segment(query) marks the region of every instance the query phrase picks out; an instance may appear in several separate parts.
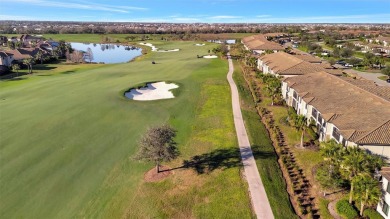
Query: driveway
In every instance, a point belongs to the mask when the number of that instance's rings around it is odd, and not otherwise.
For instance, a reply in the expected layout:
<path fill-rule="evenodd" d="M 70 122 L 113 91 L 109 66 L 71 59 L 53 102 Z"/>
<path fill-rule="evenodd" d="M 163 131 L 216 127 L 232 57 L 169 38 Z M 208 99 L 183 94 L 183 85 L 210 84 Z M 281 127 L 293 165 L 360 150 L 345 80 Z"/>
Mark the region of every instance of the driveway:
<path fill-rule="evenodd" d="M 345 71 L 345 72 L 359 75 L 360 76 L 369 80 L 370 80 L 374 81 L 377 85 L 382 86 L 390 86 L 390 83 L 388 83 L 385 81 L 378 79 L 379 76 L 383 76 L 383 74 L 379 73 L 370 73 L 362 72 L 352 69 L 343 70 Z"/>
<path fill-rule="evenodd" d="M 248 138 L 243 119 L 240 107 L 239 95 L 237 87 L 232 77 L 234 69 L 233 63 L 230 56 L 228 52 L 229 71 L 227 75 L 227 79 L 231 88 L 232 96 L 232 103 L 234 122 L 239 145 L 242 162 L 244 167 L 245 177 L 248 183 L 249 191 L 253 209 L 258 219 L 273 219 L 274 216 L 263 185 L 256 163 L 252 152 L 250 143 Z"/>

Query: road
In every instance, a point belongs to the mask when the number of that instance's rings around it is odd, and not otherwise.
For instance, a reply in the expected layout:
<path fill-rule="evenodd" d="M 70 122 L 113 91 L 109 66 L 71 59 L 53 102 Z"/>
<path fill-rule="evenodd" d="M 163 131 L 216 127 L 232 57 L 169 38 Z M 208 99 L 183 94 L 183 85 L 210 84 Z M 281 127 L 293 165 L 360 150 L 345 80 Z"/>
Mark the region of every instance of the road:
<path fill-rule="evenodd" d="M 232 96 L 232 104 L 234 120 L 235 127 L 239 145 L 242 162 L 244 167 L 245 177 L 248 183 L 250 196 L 252 204 L 253 209 L 258 219 L 273 219 L 274 217 L 271 207 L 269 202 L 257 167 L 251 148 L 248 136 L 245 127 L 240 107 L 239 95 L 237 87 L 232 77 L 234 69 L 233 63 L 231 59 L 230 54 L 228 52 L 229 71 L 227 75 L 227 79 L 231 88 Z"/>
<path fill-rule="evenodd" d="M 380 76 L 384 76 L 384 74 L 378 73 L 370 73 L 362 72 L 352 69 L 346 69 L 345 72 L 350 73 L 356 74 L 366 79 L 374 81 L 377 85 L 382 86 L 390 86 L 390 83 L 388 83 L 385 81 L 379 79 L 378 77 Z"/>

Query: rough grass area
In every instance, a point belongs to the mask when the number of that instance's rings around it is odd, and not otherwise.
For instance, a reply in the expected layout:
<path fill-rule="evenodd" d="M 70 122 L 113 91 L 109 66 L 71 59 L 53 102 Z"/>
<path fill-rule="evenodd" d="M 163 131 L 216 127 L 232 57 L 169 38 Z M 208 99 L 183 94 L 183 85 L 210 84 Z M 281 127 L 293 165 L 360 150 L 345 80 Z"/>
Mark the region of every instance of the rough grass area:
<path fill-rule="evenodd" d="M 198 59 L 195 55 L 204 53 L 215 46 L 194 47 L 194 42 L 175 42 L 161 46 L 180 48 L 180 53 L 151 53 L 131 63 L 107 65 L 75 65 L 53 64 L 45 65 L 45 69 L 36 70 L 34 74 L 0 82 L 0 156 L 0 214 L 4 218 L 196 218 L 251 218 L 250 202 L 245 182 L 240 175 L 241 169 L 232 117 L 229 86 L 226 81 L 227 62 L 219 59 Z M 173 175 L 159 183 L 144 183 L 143 176 L 154 164 L 134 161 L 132 157 L 137 150 L 137 142 L 148 126 L 168 122 L 178 130 L 177 142 L 182 153 L 180 158 L 166 165 L 176 168 Z M 130 87 L 149 81 L 170 81 L 182 84 L 180 93 L 175 99 L 146 102 L 128 101 L 123 96 L 123 91 Z M 183 160 L 188 160 L 187 168 L 182 168 Z M 152 65 L 150 60 L 155 60 L 160 64 Z"/>
<path fill-rule="evenodd" d="M 240 69 L 239 64 L 235 61 L 235 71 L 233 76 L 239 90 L 241 102 L 241 107 L 247 131 L 250 138 L 251 145 L 262 180 L 275 217 L 276 218 L 287 218 L 285 219 L 297 218 L 297 216 L 294 212 L 288 196 L 286 185 L 279 167 L 277 160 L 278 159 L 271 141 L 264 126 L 261 121 L 259 116 L 255 110 L 252 96 Z"/>

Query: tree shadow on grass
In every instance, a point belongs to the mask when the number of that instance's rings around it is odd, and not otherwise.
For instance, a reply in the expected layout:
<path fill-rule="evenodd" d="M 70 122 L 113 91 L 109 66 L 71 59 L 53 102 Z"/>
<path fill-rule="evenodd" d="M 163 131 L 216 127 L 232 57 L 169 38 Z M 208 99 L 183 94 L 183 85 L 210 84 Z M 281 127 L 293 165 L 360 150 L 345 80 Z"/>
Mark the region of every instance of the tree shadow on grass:
<path fill-rule="evenodd" d="M 70 71 L 65 71 L 60 74 L 72 74 L 76 72 L 72 70 L 68 70 Z"/>
<path fill-rule="evenodd" d="M 33 70 L 52 70 L 57 68 L 58 67 L 50 66 L 46 65 L 48 64 L 39 64 L 34 66 L 33 65 Z"/>
<path fill-rule="evenodd" d="M 212 152 L 194 156 L 189 160 L 183 160 L 183 166 L 174 169 L 184 168 L 189 169 L 193 169 L 199 174 L 206 174 L 218 169 L 225 169 L 244 166 L 243 161 L 245 161 L 253 156 L 257 159 L 264 159 L 276 156 L 271 152 L 254 152 L 253 154 L 249 146 L 239 149 L 239 148 L 218 149 L 213 151 Z M 240 149 L 242 156 L 242 160 L 241 161 Z"/>

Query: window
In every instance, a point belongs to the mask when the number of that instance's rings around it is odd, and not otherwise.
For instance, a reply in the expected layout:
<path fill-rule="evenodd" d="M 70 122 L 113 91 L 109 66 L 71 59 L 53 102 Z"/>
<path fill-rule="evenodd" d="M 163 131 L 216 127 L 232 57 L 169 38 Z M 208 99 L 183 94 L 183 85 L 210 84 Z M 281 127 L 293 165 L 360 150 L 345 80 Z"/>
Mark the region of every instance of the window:
<path fill-rule="evenodd" d="M 294 90 L 293 96 L 296 100 L 298 96 L 296 92 Z"/>
<path fill-rule="evenodd" d="M 323 120 L 320 114 L 318 114 L 318 120 L 319 124 L 323 125 L 322 124 Z"/>
<path fill-rule="evenodd" d="M 343 137 L 342 144 L 345 148 L 346 144 L 346 141 Z"/>
<path fill-rule="evenodd" d="M 382 208 L 383 213 L 387 216 L 388 215 L 389 207 L 389 206 L 384 200 Z"/>
<path fill-rule="evenodd" d="M 312 108 L 312 115 L 315 121 L 317 121 L 317 110 L 314 108 Z"/>
<path fill-rule="evenodd" d="M 295 98 L 294 100 L 293 98 L 292 105 L 296 110 L 296 104 L 297 106 L 296 102 Z"/>
<path fill-rule="evenodd" d="M 334 139 L 338 142 L 340 138 L 339 130 L 335 127 L 333 127 L 333 130 L 332 135 Z"/>
<path fill-rule="evenodd" d="M 387 193 L 390 193 L 390 182 L 388 182 L 387 189 L 386 188 Z"/>

